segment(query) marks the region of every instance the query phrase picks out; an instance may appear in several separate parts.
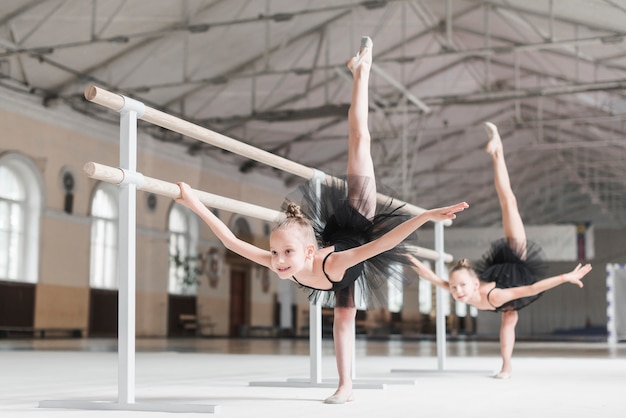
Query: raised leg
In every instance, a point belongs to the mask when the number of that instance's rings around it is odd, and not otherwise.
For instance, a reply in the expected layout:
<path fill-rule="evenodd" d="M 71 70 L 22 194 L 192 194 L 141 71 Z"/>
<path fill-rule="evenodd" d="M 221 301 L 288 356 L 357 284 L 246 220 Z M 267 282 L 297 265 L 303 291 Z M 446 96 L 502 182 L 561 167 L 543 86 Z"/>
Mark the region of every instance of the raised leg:
<path fill-rule="evenodd" d="M 504 156 L 502 142 L 496 126 L 488 121 L 485 125 L 489 138 L 489 141 L 486 147 L 486 151 L 492 156 L 494 171 L 494 182 L 501 208 L 504 233 L 510 244 L 514 242 L 518 245 L 525 245 L 526 239 L 525 231 L 522 219 L 518 209 L 517 201 L 511 187 L 509 175 Z"/>
<path fill-rule="evenodd" d="M 359 54 L 349 60 L 347 65 L 353 73 L 353 86 L 351 104 L 348 115 L 349 133 L 347 175 L 349 180 L 348 189 L 349 199 L 352 205 L 368 218 L 374 216 L 376 201 L 376 188 L 373 162 L 371 156 L 371 140 L 368 125 L 368 114 L 369 110 L 368 93 L 369 76 L 372 63 L 372 43 L 370 38 L 364 36 Z"/>
<path fill-rule="evenodd" d="M 501 379 L 509 379 L 512 373 L 512 366 L 511 362 L 515 341 L 515 328 L 518 321 L 518 311 L 507 311 L 502 313 L 500 333 L 500 348 L 502 359 L 502 366 L 501 371 L 494 376 L 494 378 Z"/>
<path fill-rule="evenodd" d="M 338 387 L 335 393 L 324 401 L 325 403 L 336 404 L 340 404 L 354 400 L 352 390 L 352 359 L 355 341 L 355 327 L 356 307 L 336 307 L 334 310 L 334 318 L 333 329 L 334 345 L 339 381 Z"/>

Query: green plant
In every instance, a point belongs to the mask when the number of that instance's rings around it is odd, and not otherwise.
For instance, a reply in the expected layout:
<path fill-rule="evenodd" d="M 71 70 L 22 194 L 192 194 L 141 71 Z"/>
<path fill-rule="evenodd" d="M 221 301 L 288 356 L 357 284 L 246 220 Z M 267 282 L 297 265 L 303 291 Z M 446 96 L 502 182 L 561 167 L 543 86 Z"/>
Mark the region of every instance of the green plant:
<path fill-rule="evenodd" d="M 175 254 L 171 254 L 170 256 L 175 265 L 178 276 L 178 280 L 183 288 L 188 288 L 194 285 L 201 285 L 198 277 L 204 273 L 202 266 L 203 258 L 202 254 L 200 253 L 196 256 L 188 256 L 182 257 L 179 249 L 177 249 Z M 180 273 L 182 267 L 182 275 Z"/>

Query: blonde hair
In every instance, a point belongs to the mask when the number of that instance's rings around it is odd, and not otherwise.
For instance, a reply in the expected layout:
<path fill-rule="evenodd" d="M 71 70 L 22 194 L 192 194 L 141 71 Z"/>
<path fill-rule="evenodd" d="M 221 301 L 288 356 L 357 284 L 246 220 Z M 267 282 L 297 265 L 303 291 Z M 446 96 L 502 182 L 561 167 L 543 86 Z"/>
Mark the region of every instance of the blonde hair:
<path fill-rule="evenodd" d="M 477 277 L 476 273 L 472 266 L 470 262 L 467 258 L 463 258 L 458 260 L 456 264 L 452 267 L 449 273 L 451 274 L 457 271 L 464 269 L 468 271 L 472 275 Z"/>
<path fill-rule="evenodd" d="M 301 211 L 300 206 L 292 202 L 287 205 L 285 212 L 285 217 L 275 224 L 272 230 L 272 232 L 282 229 L 296 227 L 301 231 L 304 239 L 308 242 L 316 243 L 316 238 L 312 224 L 304 215 Z"/>

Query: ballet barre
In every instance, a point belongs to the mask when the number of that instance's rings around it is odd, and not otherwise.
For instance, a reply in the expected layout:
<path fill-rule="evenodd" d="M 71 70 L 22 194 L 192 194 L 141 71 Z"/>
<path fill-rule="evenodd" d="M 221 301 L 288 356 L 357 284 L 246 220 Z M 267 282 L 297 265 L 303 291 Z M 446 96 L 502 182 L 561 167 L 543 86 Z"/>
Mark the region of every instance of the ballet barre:
<path fill-rule="evenodd" d="M 89 178 L 119 185 L 132 183 L 136 184 L 138 190 L 153 193 L 174 199 L 180 197 L 180 188 L 177 184 L 145 176 L 138 172 L 130 173 L 126 170 L 88 161 L 84 166 L 83 170 Z M 273 222 L 285 215 L 281 212 L 257 205 L 198 190 L 192 189 L 202 203 L 206 206 L 246 216 Z M 272 382 L 262 381 L 250 382 L 250 386 L 317 387 L 335 387 L 337 382 L 332 379 L 323 380 L 320 375 L 316 382 L 306 379 L 289 378 L 284 382 Z M 388 379 L 380 380 L 355 378 L 352 385 L 356 389 L 382 389 L 387 384 L 415 384 L 414 380 L 406 379 Z M 441 256 L 437 251 L 413 245 L 407 245 L 407 249 L 415 256 L 432 260 L 436 260 Z M 443 253 L 443 258 L 447 262 L 452 261 L 452 255 Z M 313 359 L 312 364 L 319 362 Z"/>
<path fill-rule="evenodd" d="M 219 148 L 237 154 L 297 176 L 310 180 L 320 174 L 319 170 L 311 168 L 226 136 L 150 107 L 142 106 L 143 114 L 139 116 L 139 119 Z M 85 90 L 85 99 L 115 111 L 120 112 L 127 104 L 129 98 L 90 84 Z M 409 203 L 394 198 L 394 202 L 398 205 L 403 205 L 405 210 L 416 215 L 423 213 L 425 209 Z M 323 182 L 330 184 L 335 181 L 341 181 L 336 177 L 323 173 Z M 387 202 L 389 197 L 378 192 L 378 202 Z M 447 220 L 442 222 L 447 226 L 451 225 L 451 221 Z"/>
<path fill-rule="evenodd" d="M 201 202 L 206 206 L 268 221 L 275 221 L 283 216 L 281 212 L 260 206 L 202 191 L 192 190 L 198 197 Z M 86 175 L 90 178 L 103 181 L 114 184 L 124 184 L 129 182 L 129 173 L 125 170 L 93 162 L 89 162 L 84 165 L 83 169 Z M 136 181 L 138 190 L 153 193 L 173 199 L 180 198 L 180 188 L 177 184 L 141 175 Z"/>
<path fill-rule="evenodd" d="M 219 405 L 149 404 L 135 403 L 135 346 L 136 246 L 136 190 L 143 190 L 175 198 L 181 193 L 178 185 L 147 177 L 136 171 L 137 161 L 137 122 L 141 120 L 265 164 L 300 177 L 320 183 L 332 184 L 340 179 L 212 131 L 200 126 L 152 108 L 137 100 L 90 85 L 85 90 L 84 95 L 87 100 L 120 113 L 120 169 L 96 163 L 87 163 L 83 169 L 90 177 L 119 185 L 118 260 L 119 285 L 118 328 L 118 393 L 117 402 L 87 401 L 41 401 L 39 407 L 57 408 L 214 413 L 218 410 Z M 323 386 L 321 375 L 321 307 L 319 303 L 312 303 L 309 315 L 310 343 L 310 380 L 304 383 L 310 386 Z M 199 191 L 194 191 L 203 203 L 209 206 L 269 220 L 278 220 L 277 212 L 245 203 Z M 436 251 L 416 248 L 422 257 L 436 260 L 438 267 L 452 257 L 443 252 L 443 236 L 435 233 Z M 395 204 L 402 205 L 409 214 L 418 215 L 426 210 L 394 198 Z M 435 231 L 443 231 L 443 225 L 451 225 L 451 220 L 435 222 Z M 445 353 L 445 338 L 441 341 L 438 329 L 438 353 Z M 378 201 L 387 202 L 391 197 L 378 193 Z M 438 305 L 438 325 L 441 319 Z"/>
<path fill-rule="evenodd" d="M 89 178 L 119 185 L 134 181 L 137 185 L 138 190 L 153 193 L 173 199 L 180 197 L 180 188 L 177 184 L 145 176 L 140 173 L 133 173 L 135 180 L 130 180 L 131 174 L 126 170 L 93 162 L 87 162 L 82 169 Z M 199 199 L 205 206 L 259 219 L 273 222 L 285 215 L 281 212 L 257 205 L 198 190 L 192 189 Z M 427 248 L 414 245 L 406 245 L 411 254 L 418 257 L 433 260 L 439 259 L 440 255 L 437 251 Z M 451 254 L 443 253 L 444 262 L 450 262 L 454 259 Z"/>
<path fill-rule="evenodd" d="M 303 178 L 321 183 L 332 184 L 337 181 L 343 181 L 319 171 L 263 150 L 145 105 L 131 98 L 112 92 L 91 84 L 85 90 L 84 95 L 87 100 L 120 113 L 121 117 L 120 127 L 120 166 L 132 173 L 136 170 L 136 118 L 152 124 L 234 153 Z M 311 385 L 321 385 L 321 305 L 312 303 L 309 312 L 310 346 L 310 365 Z M 435 223 L 435 245 L 439 239 L 440 248 L 429 254 L 436 263 L 437 272 L 442 274 L 445 256 L 449 261 L 452 257 L 443 253 L 443 226 L 452 224 L 451 219 Z M 439 363 L 442 368 L 445 351 L 445 319 L 442 309 L 442 303 L 437 303 L 437 318 L 438 328 L 443 328 L 443 332 L 438 330 L 437 340 Z M 423 213 L 426 209 L 395 199 L 395 204 L 402 205 L 408 213 L 416 215 Z M 377 193 L 378 201 L 387 202 L 391 197 Z M 132 376 L 129 371 L 125 370 L 129 380 Z M 438 300 L 444 298 L 438 290 Z"/>

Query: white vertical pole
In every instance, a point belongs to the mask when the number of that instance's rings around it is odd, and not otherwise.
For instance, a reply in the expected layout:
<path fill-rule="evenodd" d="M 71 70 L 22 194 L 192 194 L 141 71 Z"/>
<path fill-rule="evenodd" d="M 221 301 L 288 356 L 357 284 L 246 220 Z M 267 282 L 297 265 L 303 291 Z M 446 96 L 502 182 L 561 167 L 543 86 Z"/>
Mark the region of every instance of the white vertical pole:
<path fill-rule="evenodd" d="M 279 326 L 281 330 L 288 329 L 292 327 L 293 286 L 289 281 L 285 280 L 278 280 L 278 299 L 280 306 Z"/>
<path fill-rule="evenodd" d="M 120 185 L 119 198 L 118 255 L 119 302 L 118 313 L 118 403 L 123 404 L 135 403 L 135 311 L 136 249 L 136 195 L 137 185 L 131 182 L 124 182 Z M 125 104 L 120 113 L 120 167 L 132 175 L 136 174 L 137 156 L 137 117 L 142 115 L 146 107 L 141 103 L 125 97 Z"/>
<path fill-rule="evenodd" d="M 615 272 L 618 266 L 615 264 L 607 264 L 606 268 L 607 310 L 607 342 L 610 347 L 615 347 L 617 344 L 617 339 L 615 319 L 616 319 L 615 298 Z"/>
<path fill-rule="evenodd" d="M 118 272 L 119 286 L 118 337 L 118 402 L 122 404 L 135 403 L 135 376 L 134 372 L 135 360 L 135 307 L 134 303 L 135 289 L 136 190 L 136 184 L 122 184 L 119 191 L 119 223 L 118 228 L 119 268 Z M 120 132 L 120 167 L 131 172 L 136 171 L 136 136 L 137 120 L 135 111 L 123 111 L 121 115 Z"/>
<path fill-rule="evenodd" d="M 309 318 L 309 335 L 310 357 L 310 375 L 311 383 L 321 384 L 322 380 L 322 350 L 321 346 L 322 340 L 322 329 L 321 306 L 319 301 L 310 303 Z M 316 211 L 320 211 L 321 199 L 321 181 L 325 178 L 325 174 L 315 169 L 312 181 L 314 182 L 316 195 L 319 203 Z"/>
<path fill-rule="evenodd" d="M 309 334 L 310 356 L 310 374 L 311 382 L 318 384 L 322 382 L 321 361 L 321 342 L 322 338 L 321 321 L 321 306 L 319 302 L 310 302 L 309 323 Z"/>
<path fill-rule="evenodd" d="M 356 380 L 356 319 L 355 322 L 352 332 L 353 332 L 352 339 L 353 337 L 352 346 L 352 350 L 351 371 L 351 376 L 352 380 Z"/>
<path fill-rule="evenodd" d="M 445 290 L 437 286 L 436 291 L 436 340 L 437 346 L 438 368 L 439 372 L 445 370 L 446 350 L 446 327 L 444 305 Z M 435 222 L 434 229 L 434 234 L 435 238 L 434 242 L 435 246 L 435 251 L 439 252 L 439 257 L 435 262 L 435 273 L 440 277 L 445 277 L 444 250 L 444 226 L 442 222 Z"/>

